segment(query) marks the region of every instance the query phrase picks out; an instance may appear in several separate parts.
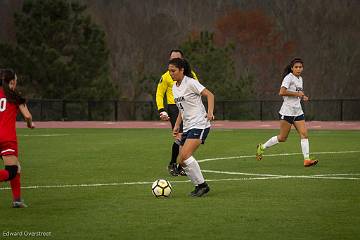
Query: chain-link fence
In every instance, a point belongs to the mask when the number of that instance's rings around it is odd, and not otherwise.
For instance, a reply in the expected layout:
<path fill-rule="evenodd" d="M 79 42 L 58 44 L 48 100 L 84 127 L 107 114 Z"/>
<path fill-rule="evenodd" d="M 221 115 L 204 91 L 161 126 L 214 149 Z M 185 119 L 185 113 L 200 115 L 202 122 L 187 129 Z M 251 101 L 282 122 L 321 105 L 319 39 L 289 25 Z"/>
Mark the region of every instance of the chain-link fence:
<path fill-rule="evenodd" d="M 158 120 L 158 115 L 155 103 L 143 101 L 122 101 L 118 100 L 112 101 L 95 101 L 73 100 L 40 100 L 32 99 L 28 101 L 28 106 L 32 114 L 35 121 L 112 121 L 135 120 Z M 273 120 L 278 119 L 278 114 L 282 101 L 266 100 L 245 100 L 238 101 L 235 100 L 231 101 L 216 101 L 215 108 L 215 115 L 217 120 Z M 307 120 L 342 121 L 353 121 L 360 120 L 360 99 L 338 99 L 334 100 L 314 100 L 304 103 L 303 107 L 305 114 Z"/>

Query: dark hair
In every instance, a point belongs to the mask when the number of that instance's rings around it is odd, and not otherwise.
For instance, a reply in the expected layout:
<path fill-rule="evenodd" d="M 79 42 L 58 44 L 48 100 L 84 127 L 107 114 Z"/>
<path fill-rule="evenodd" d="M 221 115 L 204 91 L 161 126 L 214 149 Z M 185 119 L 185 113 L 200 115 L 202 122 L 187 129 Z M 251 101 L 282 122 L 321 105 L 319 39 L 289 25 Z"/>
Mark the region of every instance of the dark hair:
<path fill-rule="evenodd" d="M 15 79 L 16 77 L 14 70 L 10 69 L 0 69 L 0 86 L 2 86 L 4 90 L 5 95 L 8 101 L 12 103 L 18 104 L 22 104 L 26 102 L 25 98 L 22 97 L 20 91 L 19 93 L 16 89 L 14 90 L 10 89 L 9 86 L 10 81 Z"/>
<path fill-rule="evenodd" d="M 187 60 L 179 58 L 174 58 L 169 61 L 169 64 L 171 64 L 180 69 L 184 69 L 184 75 L 191 78 L 194 78 L 190 65 Z"/>
<path fill-rule="evenodd" d="M 292 69 L 291 69 L 295 64 L 296 63 L 302 63 L 300 64 L 304 65 L 303 60 L 300 58 L 295 58 L 285 67 L 282 77 L 282 79 L 290 73 L 292 72 Z"/>
<path fill-rule="evenodd" d="M 184 56 L 183 52 L 179 49 L 173 49 L 171 50 L 169 55 L 170 55 L 174 52 L 176 52 L 180 53 L 182 58 L 184 58 Z"/>

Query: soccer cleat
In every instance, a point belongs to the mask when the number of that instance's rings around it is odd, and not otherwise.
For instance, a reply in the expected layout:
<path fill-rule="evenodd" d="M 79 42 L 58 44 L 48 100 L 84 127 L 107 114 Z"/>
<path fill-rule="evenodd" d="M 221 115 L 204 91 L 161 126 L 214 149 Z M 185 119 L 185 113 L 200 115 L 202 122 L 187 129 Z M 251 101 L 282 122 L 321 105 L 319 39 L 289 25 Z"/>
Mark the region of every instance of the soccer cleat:
<path fill-rule="evenodd" d="M 191 193 L 190 191 L 190 196 L 193 196 L 198 190 L 199 186 L 195 186 L 195 188 Z"/>
<path fill-rule="evenodd" d="M 171 176 L 178 176 L 177 167 L 176 163 L 171 163 L 173 164 L 168 165 L 168 171 Z"/>
<path fill-rule="evenodd" d="M 29 206 L 27 205 L 22 201 L 13 201 L 12 206 L 12 208 L 26 208 Z"/>
<path fill-rule="evenodd" d="M 177 171 L 178 175 L 183 176 L 187 176 L 185 170 L 179 165 L 178 164 Z"/>
<path fill-rule="evenodd" d="M 259 144 L 257 145 L 256 156 L 256 160 L 260 161 L 261 160 L 263 156 L 264 150 L 263 144 Z"/>
<path fill-rule="evenodd" d="M 305 159 L 304 162 L 304 167 L 306 167 L 315 166 L 318 162 L 318 160 L 316 159 Z"/>
<path fill-rule="evenodd" d="M 201 197 L 208 193 L 210 190 L 210 189 L 207 183 L 205 181 L 204 183 L 199 185 L 195 187 L 195 190 L 190 193 L 190 196 L 195 197 Z"/>

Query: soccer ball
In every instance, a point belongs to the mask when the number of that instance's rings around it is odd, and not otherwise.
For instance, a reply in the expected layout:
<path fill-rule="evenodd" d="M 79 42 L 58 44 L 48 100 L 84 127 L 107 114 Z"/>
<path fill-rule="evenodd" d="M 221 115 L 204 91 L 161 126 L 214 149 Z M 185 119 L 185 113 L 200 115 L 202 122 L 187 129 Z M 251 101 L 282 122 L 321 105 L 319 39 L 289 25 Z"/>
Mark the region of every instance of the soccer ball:
<path fill-rule="evenodd" d="M 157 179 L 152 185 L 152 192 L 154 196 L 159 197 L 169 197 L 170 193 L 171 195 L 172 188 L 170 182 L 164 179 Z"/>

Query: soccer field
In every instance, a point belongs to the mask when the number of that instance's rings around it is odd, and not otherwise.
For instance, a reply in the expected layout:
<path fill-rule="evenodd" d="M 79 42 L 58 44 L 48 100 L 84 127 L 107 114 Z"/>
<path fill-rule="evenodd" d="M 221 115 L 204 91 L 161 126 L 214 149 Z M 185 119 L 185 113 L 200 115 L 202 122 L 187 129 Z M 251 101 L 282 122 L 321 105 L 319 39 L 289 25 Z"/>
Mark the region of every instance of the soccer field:
<path fill-rule="evenodd" d="M 255 161 L 255 145 L 277 134 L 279 130 L 212 130 L 209 135 L 206 144 L 201 146 L 195 155 L 211 188 L 209 194 L 203 198 L 191 198 L 187 194 L 194 189 L 186 177 L 169 177 L 166 168 L 169 160 L 172 141 L 169 129 L 19 129 L 18 134 L 22 172 L 23 197 L 30 208 L 22 209 L 11 209 L 11 192 L 8 188 L 8 183 L 0 183 L 0 211 L 2 219 L 0 226 L 1 239 L 13 239 L 9 235 L 23 234 L 19 239 L 30 238 L 23 235 L 45 233 L 43 239 L 228 239 L 357 239 L 360 233 L 360 131 L 309 131 L 310 151 L 319 159 L 318 166 L 304 169 L 298 136 L 294 129 L 287 141 L 268 150 L 262 161 Z M 158 178 L 164 178 L 170 181 L 173 187 L 172 196 L 167 199 L 156 199 L 151 192 L 151 183 Z"/>

